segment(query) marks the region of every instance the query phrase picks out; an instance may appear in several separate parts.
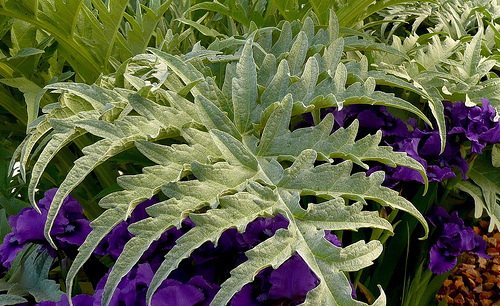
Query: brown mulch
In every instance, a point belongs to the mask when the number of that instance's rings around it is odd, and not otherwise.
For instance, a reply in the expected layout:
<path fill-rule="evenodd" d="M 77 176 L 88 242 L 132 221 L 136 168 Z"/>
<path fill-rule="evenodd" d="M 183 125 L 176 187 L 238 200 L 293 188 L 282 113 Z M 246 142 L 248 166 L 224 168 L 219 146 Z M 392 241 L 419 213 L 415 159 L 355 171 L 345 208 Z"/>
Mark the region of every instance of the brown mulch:
<path fill-rule="evenodd" d="M 438 292 L 436 298 L 440 301 L 445 298 L 448 305 L 500 306 L 500 234 L 496 228 L 492 233 L 487 233 L 488 221 L 480 221 L 478 226 L 474 227 L 475 232 L 483 237 L 487 242 L 487 248 L 486 253 L 493 257 L 489 260 L 467 253 L 463 253 L 459 264 L 445 282 Z"/>

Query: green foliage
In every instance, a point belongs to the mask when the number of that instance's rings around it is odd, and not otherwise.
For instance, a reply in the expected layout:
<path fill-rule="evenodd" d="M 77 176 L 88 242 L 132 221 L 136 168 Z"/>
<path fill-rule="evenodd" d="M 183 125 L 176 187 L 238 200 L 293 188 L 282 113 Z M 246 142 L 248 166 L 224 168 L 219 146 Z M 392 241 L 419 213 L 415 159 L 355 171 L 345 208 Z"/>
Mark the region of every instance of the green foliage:
<path fill-rule="evenodd" d="M 144 251 L 164 232 L 189 216 L 197 226 L 178 240 L 155 275 L 148 291 L 148 300 L 161 283 L 180 262 L 206 241 L 216 242 L 224 230 L 235 228 L 243 232 L 248 223 L 260 216 L 273 216 L 280 212 L 291 224 L 247 253 L 248 261 L 237 267 L 222 285 L 212 304 L 224 304 L 262 269 L 268 266 L 277 267 L 297 251 L 322 282 L 307 295 L 306 303 L 322 301 L 332 305 L 363 305 L 350 297 L 350 286 L 344 273 L 361 269 L 371 264 L 383 250 L 380 241 L 358 242 L 339 249 L 324 240 L 324 230 L 356 230 L 367 227 L 392 231 L 392 225 L 375 212 L 362 209 L 369 202 L 409 212 L 423 225 L 427 237 L 428 227 L 421 213 L 397 192 L 382 186 L 384 172 L 376 172 L 367 177 L 365 173 L 352 171 L 354 163 L 367 169 L 366 161 L 378 161 L 393 166 L 399 165 L 418 170 L 427 181 L 424 167 L 404 154 L 380 145 L 381 133 L 356 140 L 358 122 L 330 135 L 334 119 L 330 114 L 313 127 L 294 130 L 290 123 L 293 118 L 311 110 L 314 116 L 321 108 L 361 103 L 385 105 L 409 111 L 429 122 L 424 114 L 408 101 L 375 90 L 375 80 L 348 82 L 348 69 L 342 61 L 345 40 L 337 37 L 338 29 L 333 13 L 327 30 L 315 29 L 312 19 L 306 19 L 303 24 L 284 22 L 276 37 L 268 34 L 279 29 L 262 29 L 248 35 L 245 40 L 217 40 L 206 49 L 198 45 L 184 56 L 175 56 L 156 49 L 148 49 L 153 54 L 137 56 L 127 61 L 114 75 L 101 78 L 97 84 L 55 83 L 45 88 L 60 93 L 59 104 L 50 105 L 32 127 L 16 158 L 21 158 L 24 176 L 28 160 L 40 152 L 31 172 L 29 198 L 34 203 L 37 184 L 48 164 L 68 144 L 87 134 L 100 139 L 85 146 L 57 191 L 49 211 L 45 230 L 47 241 L 52 242 L 48 234 L 64 198 L 98 166 L 118 154 L 134 147 L 155 164 L 142 168 L 142 174 L 121 175 L 116 181 L 122 190 L 108 194 L 98 203 L 105 211 L 92 221 L 93 230 L 81 247 L 67 275 L 67 288 L 72 288 L 76 274 L 106 234 L 131 213 L 137 204 L 161 192 L 163 201 L 147 209 L 150 217 L 131 225 L 128 230 L 136 236 L 127 243 L 110 274 L 103 295 L 103 305 L 107 305 L 117 284 L 139 259 Z M 314 196 L 315 203 L 304 202 L 304 196 Z M 386 304 L 383 292 L 375 304 Z M 213 71 L 222 71 L 223 79 L 216 79 Z"/>
<path fill-rule="evenodd" d="M 271 0 L 267 1 L 261 0 L 222 0 L 224 1 L 203 2 L 193 5 L 187 12 L 202 10 L 210 11 L 221 14 L 243 25 L 247 28 L 251 28 L 253 23 L 260 28 L 277 24 L 281 17 L 290 22 L 298 19 L 302 20 L 313 11 L 320 24 L 324 25 L 329 23 L 329 10 L 335 11 L 339 19 L 340 26 L 345 27 L 352 27 L 369 16 L 388 7 L 402 3 L 411 2 L 411 0 L 342 0 L 338 1 L 316 0 Z M 281 16 L 276 16 L 278 11 Z M 199 24 L 194 26 L 198 28 Z"/>
<path fill-rule="evenodd" d="M 396 36 L 388 37 L 393 39 L 392 46 L 407 55 L 408 59 L 392 57 L 387 58 L 383 53 L 376 55 L 379 70 L 401 77 L 418 84 L 425 89 L 434 88 L 434 94 L 429 97 L 440 100 L 463 101 L 469 106 L 481 104 L 481 98 L 490 100 L 493 106 L 499 111 L 498 77 L 491 74 L 490 70 L 496 65 L 496 57 L 499 25 L 496 21 L 499 16 L 497 1 L 445 1 L 437 4 L 409 4 L 391 8 L 386 18 L 400 11 L 401 21 L 413 21 L 411 36 L 405 38 L 403 42 Z M 417 34 L 419 27 L 427 20 L 427 33 Z"/>
<path fill-rule="evenodd" d="M 39 252 L 41 246 L 32 246 L 23 251 L 23 256 L 18 256 L 12 265 L 16 267 L 15 271 L 9 270 L 10 277 L 8 283 L 0 279 L 0 291 L 8 291 L 0 296 L 0 304 L 5 305 L 12 305 L 15 303 L 28 302 L 21 296 L 32 295 L 38 303 L 44 301 L 59 301 L 64 293 L 59 289 L 59 285 L 54 280 L 48 279 L 50 268 L 54 259 L 49 255 L 47 251 Z"/>
<path fill-rule="evenodd" d="M 472 167 L 468 173 L 470 180 L 459 182 L 456 186 L 456 188 L 469 194 L 473 197 L 475 204 L 475 217 L 478 218 L 482 215 L 484 209 L 490 217 L 489 231 L 493 230 L 495 226 L 500 227 L 500 206 L 498 202 L 500 198 L 500 187 L 499 183 L 500 179 L 498 169 L 492 165 L 491 158 L 486 157 L 484 153 L 476 158 Z"/>
<path fill-rule="evenodd" d="M 61 0 L 40 2 L 5 0 L 0 3 L 0 14 L 28 22 L 29 24 L 34 25 L 53 36 L 61 46 L 60 50 L 65 58 L 82 79 L 88 82 L 94 81 L 101 72 L 108 73 L 112 71 L 112 63 L 113 59 L 121 61 L 135 54 L 143 52 L 148 45 L 160 19 L 170 5 L 170 1 L 159 5 L 158 1 L 149 1 L 149 5 L 136 5 L 135 11 L 131 8 L 128 0 L 122 0 L 105 2 L 101 0 L 90 1 L 78 0 L 63 1 Z M 123 19 L 127 20 L 121 32 Z"/>
<path fill-rule="evenodd" d="M 380 14 L 388 21 L 398 16 L 399 23 L 395 23 L 389 34 L 385 34 L 386 27 L 382 27 L 381 38 L 386 41 L 392 40 L 391 46 L 406 55 L 406 57 L 388 55 L 384 52 L 374 52 L 377 71 L 370 71 L 365 74 L 379 80 L 391 76 L 400 78 L 412 83 L 422 91 L 419 95 L 428 101 L 441 133 L 442 144 L 444 144 L 444 122 L 442 100 L 465 102 L 466 106 L 482 105 L 482 99 L 488 99 L 496 110 L 495 121 L 500 117 L 500 79 L 491 69 L 498 69 L 498 50 L 500 38 L 498 18 L 500 14 L 498 10 L 499 1 L 440 1 L 436 3 L 408 4 L 395 6 Z M 496 176 L 491 171 L 491 162 L 485 162 L 484 157 L 479 157 L 467 175 L 471 180 L 464 182 L 454 182 L 458 190 L 468 192 L 474 199 L 476 204 L 475 217 L 480 217 L 484 209 L 491 218 L 490 231 L 498 221 L 498 205 L 492 193 L 496 188 Z M 396 35 L 402 22 L 411 23 L 411 34 L 402 40 Z M 408 91 L 417 92 L 408 87 L 395 85 Z M 425 25 L 425 31 L 421 28 Z"/>

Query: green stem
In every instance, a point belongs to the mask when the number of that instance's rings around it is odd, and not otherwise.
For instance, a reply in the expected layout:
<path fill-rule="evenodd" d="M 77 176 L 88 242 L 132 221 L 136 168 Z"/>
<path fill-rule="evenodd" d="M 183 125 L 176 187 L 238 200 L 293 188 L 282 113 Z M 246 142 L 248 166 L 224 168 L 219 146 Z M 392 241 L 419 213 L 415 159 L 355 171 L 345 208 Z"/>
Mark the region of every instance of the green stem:
<path fill-rule="evenodd" d="M 21 105 L 14 99 L 13 99 L 11 95 L 6 93 L 5 91 L 6 91 L 5 87 L 1 86 L 0 87 L 0 106 L 7 110 L 7 111 L 19 120 L 23 125 L 27 125 L 27 113 L 26 108 Z"/>

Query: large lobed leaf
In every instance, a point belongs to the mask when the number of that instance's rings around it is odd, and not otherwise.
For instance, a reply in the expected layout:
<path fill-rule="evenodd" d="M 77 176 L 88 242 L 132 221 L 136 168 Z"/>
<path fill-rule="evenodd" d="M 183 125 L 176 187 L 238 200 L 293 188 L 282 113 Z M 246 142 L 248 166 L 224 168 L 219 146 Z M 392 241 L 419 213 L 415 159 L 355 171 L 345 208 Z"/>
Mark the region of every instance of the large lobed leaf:
<path fill-rule="evenodd" d="M 344 42 L 338 36 L 335 20 L 331 21 L 328 32 L 314 31 L 313 20 L 307 19 L 293 41 L 291 25 L 284 22 L 281 34 L 274 43 L 258 33 L 250 34 L 245 42 L 233 42 L 230 62 L 208 60 L 214 53 L 199 46 L 185 56 L 176 56 L 151 48 L 153 55 L 143 55 L 130 60 L 117 76 L 103 79 L 100 85 L 56 84 L 48 87 L 61 93 L 62 106 L 74 110 L 59 118 L 51 115 L 55 108 L 40 120 L 40 128 L 25 145 L 24 155 L 29 155 L 39 135 L 53 129 L 51 140 L 38 146 L 41 158 L 35 163 L 30 192 L 33 201 L 37 181 L 46 166 L 62 147 L 83 133 L 89 133 L 100 139 L 84 148 L 56 194 L 50 208 L 45 229 L 47 236 L 64 198 L 97 166 L 119 153 L 134 147 L 156 165 L 142 168 L 142 174 L 120 176 L 116 182 L 123 190 L 106 195 L 98 204 L 106 210 L 90 224 L 93 229 L 81 247 L 68 273 L 66 285 L 71 289 L 77 273 L 104 237 L 124 219 L 128 218 L 137 204 L 161 192 L 167 199 L 148 209 L 149 218 L 130 225 L 129 230 L 136 236 L 129 241 L 112 269 L 104 289 L 102 305 L 108 304 L 120 280 L 127 274 L 153 242 L 171 227 L 179 227 L 182 220 L 189 216 L 196 226 L 179 239 L 156 273 L 147 293 L 149 301 L 155 291 L 180 262 L 206 241 L 216 243 L 225 229 L 236 228 L 242 233 L 249 222 L 260 216 L 275 216 L 278 212 L 290 221 L 289 226 L 247 253 L 248 260 L 234 270 L 213 301 L 213 305 L 224 304 L 262 269 L 268 266 L 277 267 L 297 252 L 320 279 L 320 285 L 307 296 L 306 303 L 325 301 L 333 305 L 365 305 L 352 299 L 350 286 L 344 273 L 358 270 L 371 264 L 381 253 L 382 247 L 379 241 L 359 242 L 338 249 L 324 239 L 324 230 L 356 230 L 367 227 L 392 231 L 392 225 L 373 211 L 363 211 L 364 204 L 370 201 L 410 213 L 421 222 L 427 235 L 427 223 L 419 211 L 396 192 L 382 186 L 384 172 L 376 172 L 367 177 L 365 172 L 352 173 L 353 162 L 367 169 L 366 161 L 374 160 L 393 166 L 400 165 L 418 170 L 426 177 L 421 165 L 404 154 L 378 144 L 382 135 L 378 134 L 355 141 L 358 128 L 357 122 L 332 134 L 333 119 L 330 114 L 321 121 L 317 115 L 322 107 L 339 106 L 356 103 L 381 104 L 408 110 L 428 120 L 419 110 L 404 100 L 375 91 L 375 79 L 369 78 L 361 82 L 348 83 L 348 69 L 341 61 Z M 315 127 L 290 131 L 291 117 L 314 110 Z M 319 201 L 301 207 L 302 197 L 312 195 Z M 222 80 L 214 79 L 210 66 L 226 73 Z M 383 304 L 386 296 L 382 293 L 376 303 Z M 339 158 L 345 161 L 333 164 Z"/>

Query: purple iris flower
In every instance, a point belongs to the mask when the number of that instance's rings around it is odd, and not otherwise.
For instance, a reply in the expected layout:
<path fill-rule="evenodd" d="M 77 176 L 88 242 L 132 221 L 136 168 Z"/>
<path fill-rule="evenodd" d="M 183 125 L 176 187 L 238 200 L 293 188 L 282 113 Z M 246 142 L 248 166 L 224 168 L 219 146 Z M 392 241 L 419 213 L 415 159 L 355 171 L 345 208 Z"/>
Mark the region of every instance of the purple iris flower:
<path fill-rule="evenodd" d="M 166 279 L 160 286 L 152 298 L 152 305 L 163 305 L 167 300 L 169 305 L 187 306 L 202 305 L 208 305 L 219 289 L 218 285 L 207 282 L 202 276 L 192 277 L 186 284 L 174 279 Z M 135 306 L 146 305 L 146 295 L 147 289 L 154 275 L 154 272 L 149 263 L 140 263 L 133 268 L 119 283 L 110 301 L 110 305 L 116 305 Z M 97 285 L 94 295 L 94 306 L 100 305 L 104 288 L 108 275 L 107 273 Z"/>
<path fill-rule="evenodd" d="M 440 274 L 444 273 L 450 270 L 456 265 L 458 256 L 465 252 L 470 252 L 486 259 L 491 258 L 485 252 L 487 244 L 482 238 L 474 232 L 472 228 L 465 227 L 463 220 L 459 217 L 456 211 L 450 215 L 441 207 L 435 207 L 428 218 L 429 222 L 437 228 L 439 232 L 439 237 L 436 243 L 430 250 L 430 261 L 429 268 L 433 273 Z"/>
<path fill-rule="evenodd" d="M 457 134 L 462 138 L 471 141 L 471 152 L 481 154 L 483 149 L 487 144 L 500 142 L 500 125 L 496 122 L 493 121 L 496 112 L 494 108 L 490 105 L 490 101 L 485 99 L 481 99 L 482 105 L 480 106 L 466 107 L 464 103 L 460 102 L 451 103 L 449 102 L 444 102 L 445 110 L 445 115 L 451 118 L 451 128 L 448 134 Z"/>
<path fill-rule="evenodd" d="M 24 249 L 28 243 L 20 243 L 14 233 L 10 233 L 5 236 L 2 244 L 0 247 L 0 261 L 2 264 L 2 266 L 8 269 L 10 268 L 12 262 L 16 256 L 18 252 Z"/>
<path fill-rule="evenodd" d="M 242 235 L 243 240 L 247 245 L 247 247 L 251 248 L 255 246 L 256 244 L 261 242 L 274 235 L 277 230 L 281 228 L 287 228 L 289 223 L 287 219 L 278 213 L 274 218 L 266 218 L 260 217 L 248 224 L 245 231 Z"/>
<path fill-rule="evenodd" d="M 295 254 L 274 271 L 272 268 L 267 268 L 259 272 L 254 282 L 243 287 L 241 291 L 235 294 L 231 301 L 231 306 L 263 305 L 267 305 L 281 302 L 286 305 L 297 305 L 304 302 L 307 292 L 316 287 L 319 283 L 319 279 L 312 272 L 309 267 L 299 255 Z"/>
<path fill-rule="evenodd" d="M 19 214 L 9 217 L 9 222 L 13 232 L 4 238 L 4 242 L 0 248 L 0 259 L 4 267 L 10 267 L 10 264 L 18 252 L 24 248 L 29 243 L 36 243 L 42 245 L 42 249 L 46 249 L 52 257 L 55 257 L 55 250 L 48 243 L 43 232 L 49 208 L 57 189 L 53 188 L 45 192 L 44 197 L 40 200 L 38 204 L 41 214 L 31 207 L 24 208 Z M 72 195 L 65 198 L 59 211 L 56 217 L 50 234 L 56 244 L 63 250 L 81 245 L 90 231 L 89 222 L 83 214 L 83 210 L 78 202 Z"/>
<path fill-rule="evenodd" d="M 154 204 L 158 203 L 159 200 L 156 196 L 151 199 L 143 202 L 137 205 L 131 214 L 130 218 L 126 221 L 123 221 L 113 228 L 109 234 L 102 240 L 98 246 L 94 251 L 94 254 L 99 255 L 109 255 L 116 260 L 119 256 L 123 250 L 124 245 L 134 236 L 127 229 L 129 225 L 136 222 L 149 217 L 145 209 L 150 206 Z"/>

